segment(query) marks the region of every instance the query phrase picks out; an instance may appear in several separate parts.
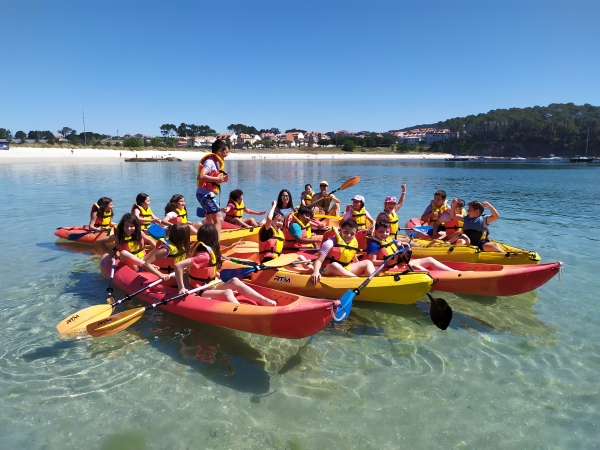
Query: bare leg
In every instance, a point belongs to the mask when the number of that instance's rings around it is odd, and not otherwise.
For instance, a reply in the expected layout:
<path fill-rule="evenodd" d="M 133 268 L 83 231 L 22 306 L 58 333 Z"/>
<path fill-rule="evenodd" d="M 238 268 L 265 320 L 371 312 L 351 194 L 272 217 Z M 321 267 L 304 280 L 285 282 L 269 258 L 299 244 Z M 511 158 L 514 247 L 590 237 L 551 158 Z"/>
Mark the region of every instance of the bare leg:
<path fill-rule="evenodd" d="M 340 204 L 338 203 L 334 203 L 332 207 L 329 210 L 327 214 L 327 215 L 340 216 Z"/>
<path fill-rule="evenodd" d="M 328 276 L 335 276 L 352 277 L 356 277 L 357 275 L 341 266 L 338 262 L 334 262 L 328 265 L 327 265 L 325 269 L 324 274 Z"/>
<path fill-rule="evenodd" d="M 120 259 L 123 263 L 132 268 L 140 267 L 144 265 L 144 260 L 141 259 L 135 256 L 131 253 L 125 250 L 120 252 Z"/>
<path fill-rule="evenodd" d="M 222 228 L 223 222 L 223 217 L 221 213 L 217 212 L 218 213 L 207 214 L 206 217 L 205 222 L 214 224 L 219 236 Z"/>
<path fill-rule="evenodd" d="M 350 264 L 350 271 L 354 274 L 358 276 L 369 276 L 376 270 L 371 260 L 364 260 L 359 262 Z"/>
<path fill-rule="evenodd" d="M 497 244 L 490 242 L 486 242 L 488 243 L 483 244 L 483 250 L 489 252 L 494 252 L 505 253 L 505 251 Z"/>
<path fill-rule="evenodd" d="M 243 220 L 247 228 L 248 226 L 252 227 L 256 227 L 258 225 L 254 218 L 248 218 Z"/>
<path fill-rule="evenodd" d="M 217 300 L 226 301 L 237 304 L 239 304 L 239 302 L 236 298 L 232 290 L 230 289 L 226 289 L 222 290 L 221 289 L 217 290 L 208 290 L 201 292 L 201 296 Z"/>
<path fill-rule="evenodd" d="M 456 271 L 447 266 L 431 257 L 424 257 L 426 258 L 416 259 L 411 261 L 411 266 L 420 270 L 430 270 L 451 271 Z"/>
<path fill-rule="evenodd" d="M 224 288 L 237 291 L 248 298 L 255 301 L 259 304 L 265 306 L 276 306 L 277 304 L 275 301 L 271 300 L 260 294 L 250 287 L 245 284 L 237 278 L 235 277 L 220 286 Z"/>

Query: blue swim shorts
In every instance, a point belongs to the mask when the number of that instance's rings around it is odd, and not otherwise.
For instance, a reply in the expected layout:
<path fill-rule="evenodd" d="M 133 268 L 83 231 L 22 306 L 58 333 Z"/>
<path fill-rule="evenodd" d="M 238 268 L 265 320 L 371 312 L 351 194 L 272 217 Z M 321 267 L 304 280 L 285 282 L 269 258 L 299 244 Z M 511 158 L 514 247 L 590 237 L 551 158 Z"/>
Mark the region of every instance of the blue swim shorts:
<path fill-rule="evenodd" d="M 210 192 L 211 193 L 205 194 L 196 193 L 196 197 L 203 209 L 206 215 L 219 213 L 220 209 L 218 201 L 214 193 Z"/>

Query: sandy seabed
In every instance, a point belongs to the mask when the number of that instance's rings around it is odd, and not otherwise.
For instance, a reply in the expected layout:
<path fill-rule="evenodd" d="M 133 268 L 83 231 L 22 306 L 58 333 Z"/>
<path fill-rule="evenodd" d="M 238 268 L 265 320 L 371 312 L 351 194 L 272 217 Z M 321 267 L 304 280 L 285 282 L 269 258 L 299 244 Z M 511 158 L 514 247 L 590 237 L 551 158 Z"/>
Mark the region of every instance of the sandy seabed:
<path fill-rule="evenodd" d="M 139 157 L 144 158 L 155 158 L 174 157 L 183 160 L 198 160 L 207 152 L 206 148 L 199 151 L 190 151 L 124 150 L 94 149 L 43 148 L 14 147 L 9 150 L 0 152 L 0 164 L 29 163 L 62 163 L 72 161 L 76 161 L 80 163 L 115 162 L 123 161 L 127 158 Z M 354 153 L 356 154 L 317 154 L 312 153 L 255 153 L 251 152 L 235 153 L 230 153 L 227 159 L 231 161 L 254 160 L 262 159 L 267 160 L 349 160 L 386 160 L 391 159 L 404 160 L 442 159 L 453 156 L 448 154 L 437 154 L 415 155 L 405 154 L 399 155 Z"/>

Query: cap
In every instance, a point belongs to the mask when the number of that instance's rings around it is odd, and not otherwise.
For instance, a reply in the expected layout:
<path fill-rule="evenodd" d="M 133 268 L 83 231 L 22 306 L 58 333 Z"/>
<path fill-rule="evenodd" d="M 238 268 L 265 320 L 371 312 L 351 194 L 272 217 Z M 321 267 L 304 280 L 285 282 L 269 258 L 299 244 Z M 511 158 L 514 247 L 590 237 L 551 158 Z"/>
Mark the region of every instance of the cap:
<path fill-rule="evenodd" d="M 324 180 L 320 182 L 320 185 L 325 185 L 329 186 L 328 182 Z"/>
<path fill-rule="evenodd" d="M 364 203 L 365 203 L 365 198 L 361 195 L 356 195 L 351 199 L 354 200 L 360 201 Z"/>
<path fill-rule="evenodd" d="M 389 196 L 385 198 L 385 203 L 397 203 L 397 198 L 394 196 Z"/>
<path fill-rule="evenodd" d="M 386 213 L 382 212 L 378 214 L 376 218 L 376 222 L 383 221 L 389 221 L 389 217 Z"/>

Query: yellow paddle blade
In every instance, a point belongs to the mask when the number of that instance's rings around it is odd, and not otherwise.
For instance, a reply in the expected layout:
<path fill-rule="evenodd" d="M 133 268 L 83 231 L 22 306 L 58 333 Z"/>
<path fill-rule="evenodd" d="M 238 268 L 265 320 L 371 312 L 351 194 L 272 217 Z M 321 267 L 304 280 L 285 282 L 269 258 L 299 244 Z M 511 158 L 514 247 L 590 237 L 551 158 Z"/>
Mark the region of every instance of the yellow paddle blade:
<path fill-rule="evenodd" d="M 293 254 L 286 254 L 262 264 L 266 267 L 279 267 L 284 266 L 293 262 L 297 260 L 299 255 L 291 253 Z"/>
<path fill-rule="evenodd" d="M 118 313 L 104 319 L 92 323 L 87 326 L 87 331 L 91 336 L 96 337 L 107 336 L 121 331 L 127 328 L 139 320 L 147 308 L 141 307 L 139 308 Z"/>
<path fill-rule="evenodd" d="M 344 190 L 350 187 L 354 186 L 360 182 L 360 176 L 354 176 L 345 181 L 339 189 L 340 190 Z"/>
<path fill-rule="evenodd" d="M 113 309 L 110 305 L 95 305 L 78 311 L 61 321 L 56 327 L 59 333 L 74 333 L 85 330 L 85 327 L 91 322 L 106 318 L 112 313 Z"/>

